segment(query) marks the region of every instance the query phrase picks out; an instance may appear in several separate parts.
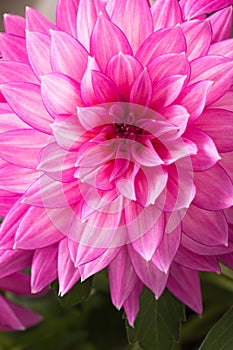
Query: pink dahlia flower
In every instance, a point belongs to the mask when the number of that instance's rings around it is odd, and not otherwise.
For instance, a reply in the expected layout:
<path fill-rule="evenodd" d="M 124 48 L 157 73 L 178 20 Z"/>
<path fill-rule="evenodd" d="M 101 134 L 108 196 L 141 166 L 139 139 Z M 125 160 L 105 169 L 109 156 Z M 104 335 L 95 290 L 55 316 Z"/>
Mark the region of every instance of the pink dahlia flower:
<path fill-rule="evenodd" d="M 34 326 L 36 324 L 41 320 L 41 317 L 32 311 L 28 310 L 21 306 L 15 303 L 8 299 L 1 292 L 0 297 L 0 331 L 24 330 L 28 327 Z M 8 292 L 13 293 L 18 296 L 23 295 L 23 296 L 31 294 L 30 289 L 30 277 L 24 274 L 18 272 L 2 277 L 3 274 L 1 270 L 0 283 L 0 289 Z M 2 261 L 2 256 L 0 258 Z"/>
<path fill-rule="evenodd" d="M 230 37 L 232 22 L 232 1 L 156 0 L 152 7 L 147 0 L 59 0 L 57 7 L 57 23 L 52 24 L 34 9 L 26 8 L 26 19 L 7 14 L 4 19 L 6 31 L 0 38 L 1 55 L 0 68 L 1 91 L 0 120 L 0 182 L 3 222 L 0 235 L 2 249 L 13 249 L 6 259 L 2 259 L 4 265 L 12 254 L 19 254 L 19 259 L 14 259 L 12 270 L 26 267 L 21 252 L 25 251 L 24 259 L 32 259 L 32 291 L 36 293 L 58 277 L 61 295 L 66 294 L 78 279 L 83 280 L 108 266 L 112 302 L 118 308 L 124 307 L 130 324 L 134 322 L 139 306 L 139 296 L 143 285 L 149 287 L 158 299 L 166 287 L 178 298 L 198 313 L 203 312 L 198 271 L 220 271 L 219 260 L 233 268 L 233 93 L 232 89 L 233 67 L 233 41 Z"/>

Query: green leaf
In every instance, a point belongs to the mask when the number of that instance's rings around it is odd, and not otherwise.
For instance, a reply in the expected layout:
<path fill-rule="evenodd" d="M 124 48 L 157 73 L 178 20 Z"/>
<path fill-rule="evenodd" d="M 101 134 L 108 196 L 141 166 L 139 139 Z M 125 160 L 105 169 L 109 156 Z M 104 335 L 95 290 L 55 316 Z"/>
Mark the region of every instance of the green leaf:
<path fill-rule="evenodd" d="M 224 315 L 212 328 L 207 335 L 202 344 L 199 350 L 211 350 L 215 349 L 228 350 L 232 350 L 233 348 L 233 305 Z"/>
<path fill-rule="evenodd" d="M 152 292 L 147 289 L 144 289 L 140 299 L 140 311 L 136 320 L 134 328 L 132 328 L 127 324 L 126 324 L 128 339 L 130 344 L 138 343 L 144 350 L 152 350 L 159 349 L 168 350 L 172 348 L 175 342 L 179 341 L 181 322 L 185 320 L 185 313 L 184 305 L 167 291 L 166 290 L 157 302 Z"/>

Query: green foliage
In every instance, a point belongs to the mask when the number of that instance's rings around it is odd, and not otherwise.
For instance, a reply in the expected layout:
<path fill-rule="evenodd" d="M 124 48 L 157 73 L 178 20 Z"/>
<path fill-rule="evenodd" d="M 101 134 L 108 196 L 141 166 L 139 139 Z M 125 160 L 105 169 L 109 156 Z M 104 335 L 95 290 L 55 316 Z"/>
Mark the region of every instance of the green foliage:
<path fill-rule="evenodd" d="M 175 342 L 179 341 L 179 338 L 181 322 L 185 320 L 184 305 L 181 303 L 167 291 L 165 291 L 162 297 L 157 302 L 152 292 L 145 288 L 141 296 L 140 311 L 134 326 L 136 327 L 132 328 L 127 325 L 127 331 L 129 342 L 133 344 L 138 344 L 145 350 L 151 350 L 156 349 L 167 350 L 172 349 Z"/>

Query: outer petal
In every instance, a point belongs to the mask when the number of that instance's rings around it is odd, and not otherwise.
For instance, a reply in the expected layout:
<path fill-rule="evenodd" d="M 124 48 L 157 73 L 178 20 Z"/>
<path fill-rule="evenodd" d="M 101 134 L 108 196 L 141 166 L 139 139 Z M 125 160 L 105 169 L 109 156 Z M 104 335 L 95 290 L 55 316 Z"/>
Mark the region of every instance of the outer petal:
<path fill-rule="evenodd" d="M 56 31 L 51 31 L 51 39 L 52 37 L 51 46 L 51 65 L 54 72 L 58 72 L 63 73 L 67 75 L 80 82 L 82 78 L 87 66 L 87 62 L 88 54 L 84 47 L 76 40 L 71 36 L 64 32 Z"/>
<path fill-rule="evenodd" d="M 142 282 L 138 279 L 138 281 L 135 286 L 133 290 L 127 300 L 125 301 L 124 306 L 125 313 L 126 313 L 129 324 L 133 327 L 133 325 L 140 307 L 139 303 L 139 299 L 143 286 Z"/>
<path fill-rule="evenodd" d="M 32 293 L 38 293 L 50 284 L 54 280 L 57 278 L 57 266 L 58 248 L 56 244 L 41 249 L 37 249 L 33 257 L 31 269 L 31 287 Z"/>
<path fill-rule="evenodd" d="M 21 37 L 25 37 L 25 24 L 26 26 L 25 20 L 24 18 L 17 15 L 6 13 L 8 14 L 4 14 L 3 19 L 4 17 L 4 23 L 5 33 L 15 35 Z"/>
<path fill-rule="evenodd" d="M 34 32 L 26 31 L 27 49 L 29 60 L 32 67 L 35 73 L 39 78 L 41 74 L 46 74 L 50 72 L 51 72 L 50 55 L 50 50 L 51 40 L 50 36 L 47 35 L 39 32 Z"/>
<path fill-rule="evenodd" d="M 76 25 L 77 13 L 80 0 L 58 0 L 56 16 L 56 20 L 58 29 L 72 35 L 72 36 L 76 37 L 77 31 Z"/>
<path fill-rule="evenodd" d="M 111 298 L 114 305 L 119 309 L 120 309 L 133 290 L 137 282 L 138 278 L 132 265 L 128 253 L 127 248 L 123 247 L 119 254 L 115 257 L 109 265 L 108 271 L 109 275 L 109 279 L 111 294 Z"/>
<path fill-rule="evenodd" d="M 233 58 L 233 39 L 230 39 L 218 42 L 217 42 L 211 45 L 209 50 L 209 54 L 212 55 L 221 55 L 232 60 Z"/>
<path fill-rule="evenodd" d="M 209 17 L 213 33 L 212 43 L 213 42 L 219 42 L 226 39 L 230 38 L 232 29 L 232 23 L 233 19 L 232 14 L 232 6 L 230 6 L 218 12 L 217 12 Z"/>
<path fill-rule="evenodd" d="M 228 152 L 233 150 L 233 112 L 220 109 L 206 109 L 201 116 L 194 125 L 202 130 L 208 134 L 213 140 L 219 152 Z"/>
<path fill-rule="evenodd" d="M 0 189 L 2 189 L 6 191 L 10 191 L 20 193 L 24 193 L 30 185 L 32 183 L 37 179 L 38 175 L 34 170 L 29 169 L 16 166 L 8 163 L 4 166 L 0 167 Z"/>
<path fill-rule="evenodd" d="M 33 251 L 23 252 L 19 250 L 0 250 L 0 278 L 2 278 L 6 276 L 8 276 L 20 270 L 22 270 L 30 266 L 33 254 Z"/>
<path fill-rule="evenodd" d="M 148 1 L 144 0 L 133 0 L 135 1 L 128 0 L 124 1 L 118 0 L 110 0 L 108 6 L 112 7 L 112 10 L 110 14 L 111 20 L 125 33 L 134 52 L 138 49 L 139 45 L 153 32 L 153 23 Z M 125 15 L 127 12 L 127 16 Z M 113 5 L 110 4 L 113 3 Z"/>
<path fill-rule="evenodd" d="M 11 163 L 24 167 L 31 169 L 36 169 L 38 163 L 37 158 L 40 151 L 49 141 L 49 136 L 39 132 L 35 130 L 27 129 L 20 129 L 18 130 L 13 130 L 0 134 L 0 154 L 2 158 Z"/>
<path fill-rule="evenodd" d="M 200 314 L 202 313 L 202 300 L 201 296 L 200 283 L 197 271 L 194 271 L 177 264 L 173 263 L 169 277 L 168 282 L 168 288 L 175 296 L 192 309 L 196 312 Z"/>
<path fill-rule="evenodd" d="M 196 58 L 206 55 L 209 49 L 211 43 L 212 37 L 211 25 L 210 25 L 209 21 L 205 21 L 193 20 L 194 21 L 189 21 L 185 22 L 181 25 L 184 35 L 186 39 L 187 47 L 187 55 L 190 61 Z"/>
<path fill-rule="evenodd" d="M 57 27 L 54 25 L 46 18 L 39 12 L 35 9 L 34 8 L 26 7 L 25 15 L 26 17 L 26 29 L 30 31 L 39 32 L 44 33 L 49 35 L 50 33 L 50 29 L 54 29 Z"/>
<path fill-rule="evenodd" d="M 182 14 L 181 9 L 177 0 L 158 0 L 153 3 L 153 4 L 151 8 L 151 11 L 154 23 L 154 31 L 156 31 L 163 28 L 172 26 L 176 26 L 177 24 L 182 23 Z"/>
<path fill-rule="evenodd" d="M 145 260 L 129 245 L 128 247 L 129 255 L 135 270 L 137 274 L 141 280 L 146 286 L 152 290 L 155 295 L 156 298 L 159 298 L 164 290 L 165 286 L 166 286 L 167 280 L 168 275 L 161 271 L 156 267 L 152 261 L 148 262 Z"/>
<path fill-rule="evenodd" d="M 145 66 L 156 57 L 157 57 L 163 54 L 174 53 L 181 53 L 186 51 L 186 42 L 181 28 L 177 26 L 177 27 L 166 28 L 161 30 L 157 31 L 149 36 L 141 45 L 138 50 L 136 54 L 136 58 Z"/>
<path fill-rule="evenodd" d="M 65 114 L 70 115 L 75 113 L 77 106 L 82 106 L 83 104 L 80 93 L 80 84 L 71 78 L 63 74 L 59 73 L 53 73 L 42 77 L 41 91 L 42 95 L 42 99 L 44 103 L 50 114 L 54 117 L 60 114 Z"/>
<path fill-rule="evenodd" d="M 216 164 L 216 165 L 207 171 L 199 173 L 194 173 L 194 180 L 196 187 L 196 195 L 193 202 L 195 205 L 203 209 L 210 210 L 218 210 L 227 208 L 233 205 L 233 185 L 230 179 L 226 173 L 220 165 Z"/>
<path fill-rule="evenodd" d="M 29 63 L 28 58 L 28 56 L 26 48 L 26 43 L 25 38 L 21 38 L 16 36 L 4 33 L 0 33 L 0 40 L 1 54 L 4 60 L 8 60 L 25 63 L 27 64 Z"/>
<path fill-rule="evenodd" d="M 78 5 L 77 20 L 77 37 L 80 43 L 89 51 L 90 49 L 90 40 L 92 32 L 97 20 L 98 16 L 100 12 L 104 14 L 107 18 L 107 15 L 104 7 L 103 4 L 100 0 L 80 0 L 79 7 Z"/>
<path fill-rule="evenodd" d="M 177 253 L 175 258 L 175 262 L 185 267 L 189 268 L 193 270 L 212 272 L 220 273 L 222 271 L 221 270 L 216 257 L 205 256 L 193 253 L 193 252 L 182 247 L 180 247 Z"/>
<path fill-rule="evenodd" d="M 26 123 L 34 128 L 47 134 L 51 134 L 51 129 L 49 125 L 53 120 L 46 110 L 41 99 L 40 86 L 34 84 L 22 82 L 15 82 L 11 83 L 8 83 L 1 86 L 1 90 L 10 106 L 15 113 Z"/>
<path fill-rule="evenodd" d="M 180 1 L 180 5 L 182 8 L 186 19 L 190 19 L 201 15 L 211 13 L 215 11 L 219 10 L 225 7 L 232 5 L 232 1 L 230 0 L 182 0 Z"/>
<path fill-rule="evenodd" d="M 132 50 L 128 41 L 126 37 L 122 31 L 116 26 L 102 15 L 100 15 L 93 30 L 91 41 L 91 46 L 90 51 L 92 56 L 94 56 L 101 69 L 104 71 L 108 62 L 112 57 L 120 52 L 127 54 L 132 54 Z M 98 39 L 101 38 L 101 40 Z"/>
<path fill-rule="evenodd" d="M 19 81 L 23 82 L 38 83 L 38 80 L 35 75 L 31 68 L 28 64 L 20 63 L 21 62 L 5 61 L 1 60 L 0 63 L 0 83 L 6 83 L 14 81 L 15 82 L 19 82 Z"/>

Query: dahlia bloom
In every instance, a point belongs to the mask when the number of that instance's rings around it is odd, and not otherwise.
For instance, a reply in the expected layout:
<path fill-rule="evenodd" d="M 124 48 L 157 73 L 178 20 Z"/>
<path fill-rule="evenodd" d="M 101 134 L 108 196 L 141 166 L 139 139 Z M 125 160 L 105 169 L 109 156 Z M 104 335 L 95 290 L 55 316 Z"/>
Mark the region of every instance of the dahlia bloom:
<path fill-rule="evenodd" d="M 0 331 L 25 330 L 25 329 L 38 323 L 41 319 L 41 317 L 32 311 L 28 310 L 17 304 L 13 302 L 6 297 L 0 293 Z M 0 289 L 20 296 L 21 295 L 25 296 L 31 294 L 30 289 L 30 276 L 26 275 L 19 272 L 16 272 L 8 276 L 1 277 L 3 276 L 1 271 L 0 284 Z"/>
<path fill-rule="evenodd" d="M 179 299 L 199 314 L 203 311 L 198 271 L 220 272 L 219 260 L 233 268 L 233 93 L 232 89 L 233 67 L 233 41 L 230 37 L 232 22 L 232 1 L 156 0 L 150 8 L 147 0 L 59 0 L 56 25 L 52 24 L 34 9 L 26 8 L 26 19 L 7 14 L 4 18 L 6 33 L 0 35 L 0 47 L 2 58 L 0 62 L 1 99 L 0 110 L 0 197 L 4 219 L 0 234 L 0 248 L 9 252 L 2 261 L 5 265 L 18 253 L 11 265 L 11 271 L 31 265 L 31 287 L 33 292 L 38 292 L 55 279 L 59 280 L 60 295 L 64 295 L 79 279 L 83 280 L 108 266 L 112 302 L 118 308 L 124 307 L 129 323 L 133 324 L 139 308 L 139 297 L 144 284 L 151 289 L 158 299 L 166 287 Z"/>

